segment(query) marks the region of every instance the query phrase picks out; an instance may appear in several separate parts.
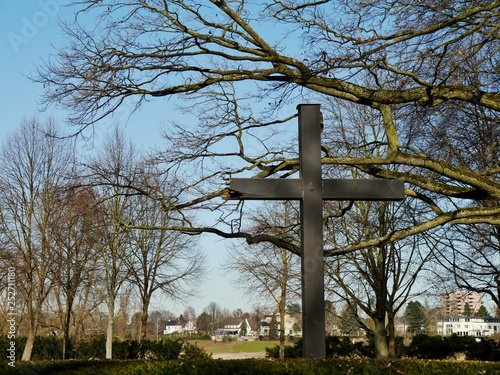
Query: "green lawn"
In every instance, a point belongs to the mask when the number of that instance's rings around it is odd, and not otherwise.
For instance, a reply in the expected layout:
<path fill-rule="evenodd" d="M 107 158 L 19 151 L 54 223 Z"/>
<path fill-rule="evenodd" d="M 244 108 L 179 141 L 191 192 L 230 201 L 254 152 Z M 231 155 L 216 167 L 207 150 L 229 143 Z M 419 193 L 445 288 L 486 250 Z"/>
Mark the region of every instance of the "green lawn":
<path fill-rule="evenodd" d="M 279 341 L 239 341 L 226 343 L 220 342 L 215 343 L 210 340 L 189 340 L 190 343 L 204 349 L 209 353 L 247 353 L 264 352 L 266 347 L 271 347 L 279 344 Z"/>

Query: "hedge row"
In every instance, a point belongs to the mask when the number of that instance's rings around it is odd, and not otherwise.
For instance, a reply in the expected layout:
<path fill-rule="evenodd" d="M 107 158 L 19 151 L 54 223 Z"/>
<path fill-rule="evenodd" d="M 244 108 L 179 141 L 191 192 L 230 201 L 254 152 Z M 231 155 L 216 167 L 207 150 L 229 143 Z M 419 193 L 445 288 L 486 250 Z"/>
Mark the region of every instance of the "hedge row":
<path fill-rule="evenodd" d="M 23 363 L 18 364 L 17 372 L 0 368 L 0 373 L 7 375 L 17 373 L 55 375 L 98 375 L 102 374 L 111 375 L 168 375 L 172 374 L 181 375 L 252 375 L 256 374 L 277 375 L 335 375 L 339 374 L 388 375 L 432 375 L 436 374 L 447 375 L 464 375 L 475 374 L 498 375 L 498 364 L 494 363 L 474 362 L 406 360 L 400 360 L 389 362 L 382 362 L 371 359 L 338 359 L 316 360 L 295 359 L 284 361 L 249 360 L 186 360 L 164 361 L 87 361 L 83 362 L 77 361 L 45 362 L 35 364 Z"/>
<path fill-rule="evenodd" d="M 114 359 L 139 359 L 143 358 L 147 359 L 172 360 L 181 358 L 201 359 L 210 357 L 203 349 L 184 341 L 180 339 L 165 339 L 158 341 L 147 340 L 142 342 L 135 340 L 114 340 L 112 350 Z M 63 353 L 63 341 L 55 336 L 48 336 L 44 337 L 37 337 L 33 348 L 32 357 L 32 361 L 55 360 L 62 359 Z M 81 341 L 70 346 L 69 358 L 86 360 L 93 359 L 105 359 L 105 345 L 106 341 L 104 337 L 96 337 L 89 340 Z M 16 359 L 19 360 L 26 342 L 26 338 L 17 338 L 15 347 Z M 6 353 L 10 346 L 10 341 L 5 337 L 0 337 L 0 349 L 2 353 Z"/>
<path fill-rule="evenodd" d="M 466 359 L 471 360 L 494 361 L 500 361 L 500 343 L 490 339 L 481 338 L 476 340 L 476 338 L 468 336 L 458 336 L 454 335 L 446 337 L 438 336 L 416 335 L 409 346 L 404 346 L 401 339 L 397 340 L 397 353 L 398 357 L 406 357 L 422 359 L 448 359 L 456 357 L 460 353 L 465 353 Z M 348 337 L 341 337 L 331 336 L 326 338 L 326 354 L 328 358 L 337 357 L 362 357 L 373 358 L 374 352 L 372 343 L 364 344 L 360 342 L 356 343 L 352 343 Z M 302 341 L 300 340 L 293 346 L 285 346 L 285 358 L 298 358 L 302 357 Z M 279 358 L 279 346 L 274 346 L 266 349 L 266 356 L 270 358 Z"/>

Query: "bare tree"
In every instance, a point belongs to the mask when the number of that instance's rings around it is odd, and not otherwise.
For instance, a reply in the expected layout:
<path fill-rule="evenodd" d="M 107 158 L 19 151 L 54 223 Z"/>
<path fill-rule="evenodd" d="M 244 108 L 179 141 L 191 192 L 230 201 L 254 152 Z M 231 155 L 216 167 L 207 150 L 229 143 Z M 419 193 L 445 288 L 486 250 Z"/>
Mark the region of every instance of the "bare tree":
<path fill-rule="evenodd" d="M 433 259 L 433 246 L 423 240 L 420 235 L 416 234 L 407 238 L 387 243 L 381 242 L 357 251 L 336 255 L 328 251 L 329 255 L 326 260 L 326 269 L 328 289 L 332 293 L 331 298 L 345 305 L 350 314 L 358 317 L 358 323 L 373 339 L 375 346 L 375 353 L 378 358 L 396 357 L 395 317 L 397 313 L 413 293 L 418 293 L 415 287 L 428 263 Z M 373 202 L 338 202 L 325 204 L 325 220 L 327 231 L 327 247 L 334 249 L 345 248 L 354 243 L 361 243 L 367 239 L 381 237 L 412 225 L 415 221 L 415 213 L 420 216 L 426 215 L 428 208 L 423 206 L 418 200 L 407 200 L 401 203 Z M 333 148 L 339 154 L 361 157 L 369 151 L 372 156 L 382 155 L 385 144 L 385 135 L 383 131 L 383 120 L 374 109 L 355 107 L 334 100 L 325 109 L 324 113 L 327 120 L 333 119 L 338 125 L 325 131 L 323 138 L 325 143 L 324 152 L 329 153 Z M 324 173 L 334 178 L 359 178 L 365 174 L 362 169 L 346 167 L 324 168 Z M 366 317 L 370 317 L 370 324 L 366 324 Z M 392 167 L 396 173 L 398 167 Z M 371 145 L 370 151 L 366 146 Z"/>
<path fill-rule="evenodd" d="M 148 313 L 152 295 L 161 292 L 173 299 L 185 298 L 196 294 L 196 283 L 204 271 L 203 267 L 205 260 L 194 239 L 180 232 L 164 229 L 175 225 L 176 219 L 173 212 L 164 209 L 162 204 L 143 195 L 139 195 L 129 199 L 135 210 L 129 219 L 134 223 L 130 227 L 130 250 L 126 258 L 130 283 L 137 288 L 142 307 L 141 324 L 141 339 L 147 339 Z M 151 175 L 145 172 L 142 179 L 146 180 L 151 179 Z"/>
<path fill-rule="evenodd" d="M 91 189 L 68 189 L 66 195 L 60 198 L 60 201 L 55 204 L 55 212 L 50 219 L 53 235 L 54 262 L 51 266 L 50 276 L 54 284 L 54 297 L 58 305 L 64 341 L 63 346 L 63 359 L 67 359 L 70 347 L 70 331 L 71 321 L 74 314 L 74 306 L 78 301 L 81 292 L 85 294 L 95 278 L 97 254 L 95 252 L 96 245 L 100 238 L 99 228 L 94 227 L 97 218 L 96 201 Z"/>
<path fill-rule="evenodd" d="M 153 327 L 153 332 L 155 332 L 155 337 L 156 341 L 159 341 L 159 333 L 163 331 L 165 328 L 167 324 L 174 316 L 170 311 L 162 310 L 163 311 L 155 310 L 149 314 L 152 327 Z"/>
<path fill-rule="evenodd" d="M 122 224 L 130 222 L 131 216 L 131 203 L 127 196 L 131 194 L 131 190 L 126 188 L 133 177 L 133 171 L 135 167 L 135 152 L 133 146 L 127 141 L 116 127 L 114 133 L 108 136 L 100 153 L 88 165 L 89 173 L 88 184 L 93 186 L 98 202 L 98 219 L 95 224 L 99 229 L 101 237 L 96 250 L 99 256 L 98 268 L 103 278 L 94 280 L 94 284 L 106 304 L 108 311 L 108 320 L 106 332 L 106 358 L 112 358 L 113 325 L 116 311 L 116 301 L 120 295 L 120 291 L 128 276 L 126 264 L 126 260 L 130 246 L 130 231 Z"/>
<path fill-rule="evenodd" d="M 494 119 L 500 106 L 495 86 L 498 81 L 496 31 L 500 2 L 485 2 L 472 6 L 466 2 L 445 3 L 436 7 L 424 4 L 418 6 L 402 1 L 384 1 L 374 6 L 365 0 L 336 3 L 324 1 L 293 5 L 277 2 L 270 5 L 239 2 L 213 1 L 201 6 L 195 2 L 131 1 L 127 3 L 89 0 L 80 2 L 75 24 L 64 28 L 71 43 L 59 52 L 56 59 L 41 66 L 35 79 L 45 84 L 47 103 L 56 102 L 72 111 L 71 121 L 83 127 L 110 114 L 128 98 L 138 98 L 138 105 L 147 98 L 197 92 L 201 104 L 219 84 L 247 82 L 250 88 L 257 88 L 256 97 L 267 98 L 272 107 L 283 105 L 291 98 L 298 99 L 303 89 L 310 98 L 314 92 L 319 99 L 336 98 L 377 111 L 384 127 L 384 154 L 371 155 L 369 144 L 363 157 L 339 156 L 329 151 L 323 160 L 325 164 L 355 166 L 375 177 L 396 177 L 408 182 L 407 196 L 427 202 L 434 214 L 406 228 L 349 246 L 341 251 L 352 251 L 381 242 L 394 241 L 422 231 L 447 224 L 488 222 L 498 223 L 499 206 L 482 207 L 472 203 L 451 209 L 435 204 L 434 197 L 462 199 L 480 196 L 499 197 L 498 171 L 465 170 L 447 160 L 422 153 L 401 142 L 407 124 L 401 116 L 409 108 L 430 108 L 441 114 L 457 103 L 490 111 Z M 253 164 L 261 178 L 275 174 L 285 166 L 296 165 L 297 161 L 269 158 Z M 100 16 L 99 26 L 87 29 L 77 21 L 84 12 Z M 395 164 L 408 167 L 395 172 L 389 166 Z M 205 201 L 215 194 L 204 192 Z M 425 131 L 424 123 L 416 130 Z"/>
<path fill-rule="evenodd" d="M 241 251 L 241 245 L 236 246 L 230 251 L 229 258 L 232 268 L 236 273 L 235 281 L 240 288 L 244 289 L 250 298 L 260 297 L 265 301 L 272 301 L 273 310 L 277 312 L 280 317 L 279 325 L 280 339 L 280 359 L 284 359 L 285 337 L 285 317 L 287 304 L 296 301 L 300 294 L 300 257 L 291 252 L 268 243 L 265 242 L 246 247 L 245 251 Z M 269 205 L 262 211 L 256 213 L 252 219 L 254 227 L 250 232 L 272 234 L 285 241 L 296 244 L 299 236 L 297 232 L 298 209 L 289 202 L 284 202 L 283 206 L 279 203 Z"/>
<path fill-rule="evenodd" d="M 500 231 L 499 226 L 484 224 L 459 226 L 446 233 L 437 233 L 433 239 L 439 246 L 438 265 L 435 270 L 435 283 L 439 283 L 446 288 L 443 292 L 458 288 L 481 294 L 490 298 L 495 303 L 497 311 L 500 311 L 500 264 L 498 260 L 500 249 Z"/>
<path fill-rule="evenodd" d="M 374 339 L 376 358 L 396 357 L 396 343 L 395 320 L 397 314 L 405 304 L 409 297 L 418 293 L 415 287 L 416 282 L 427 265 L 433 258 L 433 252 L 428 247 L 418 243 L 418 235 L 409 239 L 375 247 L 371 247 L 341 256 L 328 258 L 326 262 L 326 271 L 329 281 L 329 291 L 340 298 L 356 315 L 359 325 Z M 364 213 L 364 223 L 354 223 L 350 220 L 341 220 L 341 225 L 335 225 L 333 233 L 341 232 L 350 237 L 364 236 L 374 231 L 381 231 L 390 232 L 396 220 L 395 213 L 388 203 L 378 204 L 379 220 L 370 218 L 368 213 Z M 373 325 L 365 324 L 364 316 L 371 318 Z"/>
<path fill-rule="evenodd" d="M 182 314 L 182 317 L 183 315 L 185 321 L 187 322 L 191 321 L 194 325 L 196 323 L 197 317 L 195 310 L 192 306 L 187 306 Z"/>
<path fill-rule="evenodd" d="M 216 329 L 220 328 L 220 324 L 221 324 L 223 316 L 221 307 L 215 302 L 211 302 L 205 308 L 203 312 L 207 315 L 204 319 L 207 321 L 203 324 L 208 326 L 206 328 L 208 333 L 212 335 L 215 333 Z"/>
<path fill-rule="evenodd" d="M 413 122 L 425 120 L 428 132 L 432 134 L 433 143 L 422 134 L 412 134 L 413 144 L 421 149 L 425 149 L 435 157 L 447 160 L 466 171 L 480 170 L 484 176 L 494 176 L 500 165 L 500 128 L 495 114 L 488 110 L 467 105 L 456 105 L 443 113 L 439 113 L 439 117 L 434 124 L 429 122 L 428 117 L 436 118 L 436 111 L 428 110 L 408 114 Z M 481 293 L 489 297 L 500 308 L 500 264 L 498 260 L 500 252 L 500 226 L 488 222 L 465 225 L 458 225 L 434 232 L 429 240 L 439 244 L 437 259 L 441 267 L 437 267 L 435 280 L 451 289 L 458 287 L 469 291 Z M 498 207 L 499 200 L 493 196 L 479 194 L 474 197 L 477 207 Z M 452 200 L 451 204 L 462 206 L 462 202 Z M 467 128 L 462 127 L 463 122 L 468 124 Z M 479 79 L 474 75 L 470 80 Z"/>
<path fill-rule="evenodd" d="M 55 258 L 53 243 L 53 219 L 65 190 L 68 176 L 74 164 L 74 158 L 70 143 L 57 138 L 57 129 L 53 121 L 49 119 L 43 122 L 35 117 L 24 121 L 16 132 L 9 135 L 2 147 L 2 164 L 0 168 L 0 207 L 2 236 L 6 241 L 6 248 L 3 257 L 14 268 L 23 281 L 17 284 L 25 299 L 29 324 L 26 343 L 21 360 L 30 360 L 35 339 L 41 322 L 43 305 L 53 285 L 53 279 L 50 275 Z"/>

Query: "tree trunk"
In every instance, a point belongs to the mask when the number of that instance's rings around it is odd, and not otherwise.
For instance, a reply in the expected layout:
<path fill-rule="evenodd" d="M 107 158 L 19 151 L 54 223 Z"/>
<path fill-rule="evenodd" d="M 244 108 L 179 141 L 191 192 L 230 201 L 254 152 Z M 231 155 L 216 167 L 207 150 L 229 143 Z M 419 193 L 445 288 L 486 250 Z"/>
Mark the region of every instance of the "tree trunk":
<path fill-rule="evenodd" d="M 374 319 L 374 331 L 373 329 L 374 338 L 375 354 L 377 359 L 389 359 L 389 352 L 387 342 L 387 333 L 385 325 L 385 319 L 381 319 L 377 318 L 378 319 Z"/>
<path fill-rule="evenodd" d="M 24 361 L 29 361 L 31 360 L 32 352 L 34 345 L 35 340 L 38 327 L 38 320 L 37 313 L 35 312 L 29 315 L 33 317 L 29 325 L 29 331 L 27 337 L 26 343 L 24 348 L 21 360 Z"/>
<path fill-rule="evenodd" d="M 70 330 L 71 316 L 73 303 L 73 299 L 72 297 L 68 299 L 67 304 L 67 310 L 65 313 L 64 337 L 63 340 L 63 359 L 67 359 L 69 358 L 70 344 Z"/>
<path fill-rule="evenodd" d="M 30 328 L 27 338 L 27 339 L 22 356 L 22 361 L 30 361 L 31 359 L 32 352 L 36 336 L 36 333 Z"/>
<path fill-rule="evenodd" d="M 150 303 L 143 302 L 143 305 L 141 317 L 141 328 L 140 341 L 145 341 L 147 338 L 148 318 L 148 304 Z"/>
<path fill-rule="evenodd" d="M 29 301 L 28 306 L 28 315 L 30 318 L 29 327 L 29 331 L 27 336 L 27 340 L 24 348 L 21 360 L 24 361 L 30 361 L 32 356 L 32 352 L 38 328 L 39 320 L 38 312 L 37 308 L 33 305 L 33 301 Z"/>
<path fill-rule="evenodd" d="M 279 338 L 280 344 L 279 357 L 282 361 L 285 357 L 285 316 L 284 311 L 280 313 L 280 333 Z"/>
<path fill-rule="evenodd" d="M 393 314 L 388 314 L 387 332 L 388 336 L 388 347 L 389 357 L 392 358 L 397 358 L 396 338 L 394 320 L 394 316 L 391 315 Z"/>
<path fill-rule="evenodd" d="M 106 359 L 112 359 L 112 348 L 113 338 L 114 316 L 114 299 L 108 303 L 108 319 L 107 323 L 106 340 Z"/>

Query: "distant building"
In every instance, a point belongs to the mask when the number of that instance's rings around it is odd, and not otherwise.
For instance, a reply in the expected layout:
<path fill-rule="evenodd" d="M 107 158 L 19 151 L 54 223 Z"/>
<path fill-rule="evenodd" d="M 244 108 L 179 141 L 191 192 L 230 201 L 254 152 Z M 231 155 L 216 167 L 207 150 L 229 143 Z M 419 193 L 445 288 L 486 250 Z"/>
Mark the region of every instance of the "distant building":
<path fill-rule="evenodd" d="M 466 292 L 461 290 L 457 290 L 450 293 L 445 293 L 440 295 L 440 306 L 443 316 L 448 317 L 456 317 L 463 316 L 464 314 L 465 305 L 468 304 L 472 313 L 474 313 L 478 311 L 480 307 L 484 304 L 479 293 Z"/>
<path fill-rule="evenodd" d="M 284 329 L 285 335 L 297 336 L 301 336 L 302 334 L 301 326 L 300 325 L 296 318 L 288 314 L 286 314 L 284 318 Z M 270 327 L 272 321 L 273 315 L 268 315 L 270 316 L 266 316 L 265 320 L 261 321 L 260 326 L 259 334 L 265 336 L 269 335 Z M 281 320 L 279 314 L 275 315 L 277 325 L 278 333 L 280 328 L 280 322 Z"/>
<path fill-rule="evenodd" d="M 439 335 L 448 336 L 454 334 L 461 336 L 472 336 L 479 337 L 492 335 L 500 332 L 500 319 L 496 318 L 484 318 L 462 317 L 450 318 L 441 319 L 437 324 L 437 334 Z"/>
<path fill-rule="evenodd" d="M 223 327 L 216 330 L 214 337 L 222 337 L 226 336 L 235 337 L 239 336 L 243 333 L 242 330 L 244 329 L 246 333 L 245 335 L 248 336 L 253 332 L 248 319 L 244 318 L 230 318 L 232 319 L 227 319 Z"/>
<path fill-rule="evenodd" d="M 168 322 L 167 323 L 166 327 L 163 332 L 166 336 L 174 334 L 191 334 L 196 333 L 196 326 L 190 321 L 181 323 L 181 322 L 176 320 L 172 320 Z"/>

